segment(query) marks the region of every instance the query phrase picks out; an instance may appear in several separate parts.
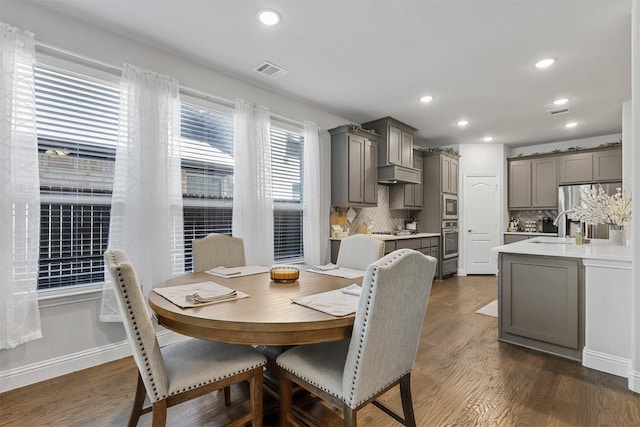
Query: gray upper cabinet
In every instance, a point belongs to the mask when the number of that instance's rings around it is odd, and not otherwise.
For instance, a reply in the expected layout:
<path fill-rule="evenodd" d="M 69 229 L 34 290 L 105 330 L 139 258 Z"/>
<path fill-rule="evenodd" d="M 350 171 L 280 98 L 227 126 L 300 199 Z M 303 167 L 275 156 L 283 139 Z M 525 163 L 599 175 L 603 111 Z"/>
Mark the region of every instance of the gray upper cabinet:
<path fill-rule="evenodd" d="M 560 184 L 583 183 L 588 183 L 593 181 L 593 153 L 578 153 L 559 156 L 560 166 Z"/>
<path fill-rule="evenodd" d="M 526 208 L 531 208 L 531 160 L 513 160 L 509 162 L 509 176 L 508 180 L 509 194 L 509 209 Z"/>
<path fill-rule="evenodd" d="M 390 200 L 390 209 L 411 209 L 422 208 L 423 204 L 423 183 L 418 184 L 397 184 L 390 186 L 389 194 Z M 422 171 L 423 171 L 423 157 L 419 152 L 415 152 L 413 159 L 413 167 Z M 425 175 L 421 172 L 421 178 Z"/>
<path fill-rule="evenodd" d="M 559 169 L 560 173 L 560 184 L 574 184 L 594 182 L 622 181 L 622 150 L 620 146 L 614 148 L 610 148 L 564 155 L 559 157 L 560 161 Z"/>
<path fill-rule="evenodd" d="M 391 117 L 385 117 L 385 118 L 361 124 L 363 129 L 372 129 L 380 135 L 379 142 L 379 159 L 380 165 L 391 164 L 409 167 L 413 167 L 413 134 L 418 130 Z"/>
<path fill-rule="evenodd" d="M 377 206 L 377 188 L 378 142 L 376 134 L 361 130 L 353 130 L 351 126 L 345 125 L 330 130 L 332 147 L 331 158 L 332 181 L 331 185 L 332 197 L 332 206 Z"/>
<path fill-rule="evenodd" d="M 458 194 L 458 159 L 444 155 L 442 155 L 441 158 L 441 191 L 444 193 Z"/>
<path fill-rule="evenodd" d="M 556 209 L 557 205 L 557 158 L 552 156 L 542 158 L 509 160 L 509 209 L 548 208 Z"/>
<path fill-rule="evenodd" d="M 622 181 L 622 149 L 621 149 L 605 150 L 593 153 L 593 178 L 595 182 L 614 181 Z"/>
<path fill-rule="evenodd" d="M 557 158 L 553 157 L 547 157 L 531 160 L 532 183 L 531 194 L 531 206 L 534 208 L 557 208 L 558 191 L 557 182 Z"/>

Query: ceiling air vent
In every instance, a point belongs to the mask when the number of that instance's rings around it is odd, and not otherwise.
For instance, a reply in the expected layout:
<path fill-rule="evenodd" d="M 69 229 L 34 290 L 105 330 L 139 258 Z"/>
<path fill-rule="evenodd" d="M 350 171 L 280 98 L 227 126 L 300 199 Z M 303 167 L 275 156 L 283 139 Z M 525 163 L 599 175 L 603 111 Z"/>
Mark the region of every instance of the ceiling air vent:
<path fill-rule="evenodd" d="M 566 106 L 567 107 L 562 107 L 548 110 L 549 113 L 553 116 L 571 112 L 570 111 L 570 107 Z"/>
<path fill-rule="evenodd" d="M 289 72 L 287 70 L 281 67 L 267 61 L 265 61 L 253 69 L 253 70 L 268 77 L 274 79 L 276 79 L 284 75 Z"/>

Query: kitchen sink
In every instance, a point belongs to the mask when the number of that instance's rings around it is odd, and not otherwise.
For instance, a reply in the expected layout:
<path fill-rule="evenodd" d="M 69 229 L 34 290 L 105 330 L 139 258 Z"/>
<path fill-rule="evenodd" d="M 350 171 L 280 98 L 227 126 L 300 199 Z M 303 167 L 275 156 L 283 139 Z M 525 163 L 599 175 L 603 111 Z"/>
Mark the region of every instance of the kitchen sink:
<path fill-rule="evenodd" d="M 550 244 L 561 244 L 570 245 L 575 243 L 574 239 L 570 239 L 553 237 L 537 237 L 539 238 L 534 238 L 527 241 L 530 243 L 536 243 L 541 244 L 539 243 Z"/>

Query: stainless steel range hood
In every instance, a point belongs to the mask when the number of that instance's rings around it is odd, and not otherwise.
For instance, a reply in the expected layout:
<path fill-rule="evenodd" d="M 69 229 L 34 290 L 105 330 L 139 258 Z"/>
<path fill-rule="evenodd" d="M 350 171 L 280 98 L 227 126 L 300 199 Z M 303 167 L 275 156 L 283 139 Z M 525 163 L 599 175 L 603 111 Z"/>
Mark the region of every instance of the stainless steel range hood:
<path fill-rule="evenodd" d="M 417 184 L 422 183 L 421 170 L 419 169 L 393 164 L 388 164 L 386 165 L 378 166 L 378 184 Z"/>

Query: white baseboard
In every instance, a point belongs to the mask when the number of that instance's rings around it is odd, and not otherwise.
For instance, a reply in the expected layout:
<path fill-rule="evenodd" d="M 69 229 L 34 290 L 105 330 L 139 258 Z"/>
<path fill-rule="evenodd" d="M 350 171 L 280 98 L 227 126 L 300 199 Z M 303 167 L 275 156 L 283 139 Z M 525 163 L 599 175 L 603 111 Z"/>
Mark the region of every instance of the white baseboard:
<path fill-rule="evenodd" d="M 126 357 L 131 355 L 130 343 L 126 340 L 120 342 L 58 357 L 0 372 L 0 393 L 60 376 Z M 165 330 L 157 333 L 159 344 L 162 346 L 180 341 L 187 337 Z"/>
<path fill-rule="evenodd" d="M 640 393 L 640 372 L 632 370 L 628 378 L 628 389 L 636 393 Z"/>
<path fill-rule="evenodd" d="M 582 366 L 626 378 L 630 378 L 631 370 L 631 360 L 627 358 L 612 355 L 588 349 L 586 347 L 583 349 Z"/>

